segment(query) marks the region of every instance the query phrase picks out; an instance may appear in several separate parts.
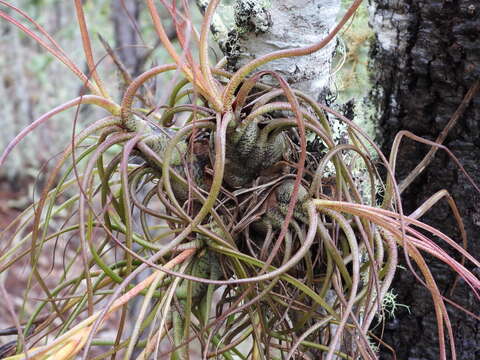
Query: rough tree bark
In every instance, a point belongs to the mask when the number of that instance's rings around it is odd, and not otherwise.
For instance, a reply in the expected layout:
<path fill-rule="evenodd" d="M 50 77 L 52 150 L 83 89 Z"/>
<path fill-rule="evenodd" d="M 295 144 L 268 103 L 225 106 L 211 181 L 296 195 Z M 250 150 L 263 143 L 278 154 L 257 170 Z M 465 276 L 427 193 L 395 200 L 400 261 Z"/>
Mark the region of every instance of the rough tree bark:
<path fill-rule="evenodd" d="M 426 1 L 396 0 L 371 0 L 371 22 L 376 33 L 376 44 L 373 49 L 373 61 L 374 85 L 373 102 L 378 110 L 379 127 L 383 132 L 383 147 L 387 153 L 398 130 L 406 129 L 427 139 L 435 139 L 445 126 L 469 89 L 480 77 L 480 3 L 476 0 L 430 0 Z M 399 294 L 398 302 L 410 305 L 411 314 L 404 309 L 398 312 L 396 319 L 387 324 L 384 339 L 397 350 L 397 359 L 424 360 L 438 359 L 438 341 L 433 308 L 429 294 L 413 277 L 408 271 L 399 271 L 394 286 Z M 480 252 L 480 197 L 448 156 L 440 151 L 433 162 L 405 193 L 403 198 L 406 213 L 411 212 L 436 191 L 446 188 L 453 196 L 461 211 L 469 238 L 469 251 L 477 257 Z M 476 181 L 480 181 L 480 95 L 476 94 L 445 142 Z M 459 360 L 480 359 L 480 323 L 459 311 L 451 311 L 451 316 Z M 407 139 L 401 148 L 397 173 L 399 179 L 403 179 L 428 149 L 424 146 Z M 444 201 L 433 208 L 423 220 L 439 228 L 454 238 L 459 238 L 452 214 Z M 480 307 L 469 288 L 460 283 L 454 292 L 453 299 L 478 315 Z M 443 266 L 435 262 L 431 264 L 441 290 L 447 295 L 454 279 L 451 273 Z M 391 355 L 383 353 L 381 359 L 390 359 Z"/>

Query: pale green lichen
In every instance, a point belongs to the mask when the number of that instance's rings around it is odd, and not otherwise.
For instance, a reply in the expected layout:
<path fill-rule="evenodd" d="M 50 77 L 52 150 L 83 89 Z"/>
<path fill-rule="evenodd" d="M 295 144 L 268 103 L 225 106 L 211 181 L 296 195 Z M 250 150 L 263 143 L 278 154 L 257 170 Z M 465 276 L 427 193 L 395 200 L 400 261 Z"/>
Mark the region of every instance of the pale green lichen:
<path fill-rule="evenodd" d="M 338 92 L 338 101 L 344 103 L 353 98 L 357 99 L 367 95 L 371 87 L 368 66 L 370 42 L 374 37 L 374 33 L 368 22 L 368 11 L 365 3 L 358 9 L 353 21 L 341 36 L 337 49 L 336 61 L 335 80 Z M 350 4 L 344 4 L 347 8 Z"/>
<path fill-rule="evenodd" d="M 382 312 L 378 313 L 378 317 L 382 320 L 382 314 L 387 314 L 391 319 L 395 319 L 396 313 L 397 312 L 399 308 L 405 308 L 410 314 L 410 308 L 409 306 L 404 304 L 398 303 L 397 298 L 397 294 L 395 294 L 393 289 L 390 289 L 385 295 L 383 299 L 382 300 Z"/>
<path fill-rule="evenodd" d="M 333 73 L 335 86 L 334 91 L 337 95 L 336 102 L 339 106 L 353 100 L 353 105 L 354 121 L 358 125 L 372 138 L 378 137 L 377 124 L 375 120 L 375 110 L 368 97 L 372 89 L 372 85 L 370 80 L 371 74 L 368 66 L 369 58 L 370 43 L 375 34 L 369 24 L 367 5 L 363 4 L 357 12 L 353 21 L 348 28 L 342 35 L 338 43 L 334 64 L 335 62 Z M 348 7 L 349 3 L 343 1 L 342 7 Z"/>
<path fill-rule="evenodd" d="M 378 354 L 380 351 L 380 347 L 379 343 L 375 342 L 371 337 L 367 335 L 367 338 L 368 344 L 371 350 L 376 354 Z"/>

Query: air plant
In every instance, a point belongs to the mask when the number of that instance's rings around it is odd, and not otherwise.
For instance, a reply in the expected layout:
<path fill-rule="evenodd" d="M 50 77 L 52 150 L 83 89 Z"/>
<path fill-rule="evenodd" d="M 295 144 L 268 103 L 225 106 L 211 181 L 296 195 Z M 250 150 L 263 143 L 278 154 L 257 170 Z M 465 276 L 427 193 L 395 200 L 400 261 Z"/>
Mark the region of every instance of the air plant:
<path fill-rule="evenodd" d="M 445 301 L 423 257 L 426 253 L 446 263 L 478 294 L 480 280 L 431 238 L 441 239 L 476 267 L 480 262 L 450 238 L 417 219 L 437 201 L 446 196 L 465 236 L 456 205 L 446 191 L 435 195 L 410 216 L 404 216 L 394 175 L 396 149 L 389 162 L 363 131 L 345 117 L 292 87 L 274 71 L 255 72 L 258 67 L 276 59 L 305 55 L 317 51 L 331 41 L 355 12 L 362 0 L 355 0 L 336 27 L 323 41 L 305 48 L 278 51 L 259 58 L 231 73 L 209 63 L 208 36 L 211 21 L 220 0 L 210 0 L 199 34 L 193 29 L 186 0 L 181 7 L 161 1 L 174 23 L 182 52 L 178 52 L 167 37 L 154 0 L 145 1 L 158 37 L 174 62 L 152 67 L 129 82 L 120 104 L 114 101 L 97 71 L 81 1 L 75 0 L 78 22 L 90 75 L 84 74 L 44 29 L 19 8 L 0 0 L 1 7 L 13 10 L 22 21 L 0 9 L 0 16 L 20 28 L 70 69 L 83 83 L 89 92 L 50 111 L 17 136 L 1 156 L 0 164 L 27 134 L 65 109 L 87 104 L 103 107 L 110 115 L 90 124 L 75 135 L 50 173 L 40 198 L 2 233 L 3 244 L 8 244 L 0 257 L 0 272 L 5 275 L 13 264 L 28 255 L 33 274 L 25 291 L 25 305 L 34 284 L 40 286 L 44 295 L 33 310 L 22 308 L 15 317 L 17 341 L 0 349 L 7 359 L 70 359 L 95 349 L 95 359 L 113 357 L 145 359 L 154 358 L 189 359 L 193 342 L 201 349 L 203 358 L 248 359 L 312 358 L 376 359 L 369 334 L 396 272 L 400 246 L 412 270 L 431 292 L 437 318 L 441 359 L 456 358 L 454 340 Z M 64 271 L 53 288 L 37 266 L 48 244 L 69 236 L 75 244 L 75 257 L 63 259 Z M 164 86 L 163 102 L 157 105 L 141 94 L 152 78 L 171 72 L 175 86 Z M 347 124 L 349 143 L 340 145 L 334 142 L 330 123 L 337 121 Z M 313 134 L 325 149 L 321 158 L 307 151 L 306 133 Z M 117 318 L 116 339 L 97 337 L 108 318 Z M 351 172 L 359 161 L 366 170 L 367 197 Z M 135 318 L 129 317 L 128 306 L 134 298 L 142 300 Z M 387 174 L 385 187 L 372 159 L 378 157 Z M 66 209 L 70 215 L 63 225 L 56 225 Z M 261 81 L 266 75 L 277 82 L 276 86 Z M 190 48 L 198 46 L 198 62 Z M 79 261 L 83 271 L 73 270 Z M 378 204 L 380 188 L 384 199 Z M 159 344 L 170 342 L 167 350 Z M 326 175 L 327 165 L 334 171 Z M 33 31 L 23 21 L 35 26 Z"/>

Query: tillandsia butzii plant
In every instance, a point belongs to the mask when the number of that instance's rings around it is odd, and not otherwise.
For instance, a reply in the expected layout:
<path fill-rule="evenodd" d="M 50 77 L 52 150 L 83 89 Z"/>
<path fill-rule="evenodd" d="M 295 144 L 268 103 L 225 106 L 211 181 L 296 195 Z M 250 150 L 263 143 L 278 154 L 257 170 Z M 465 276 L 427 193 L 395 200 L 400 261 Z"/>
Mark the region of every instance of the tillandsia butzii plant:
<path fill-rule="evenodd" d="M 395 155 L 402 136 L 412 134 L 399 133 L 390 162 L 358 126 L 331 108 L 294 89 L 276 72 L 256 69 L 280 58 L 302 56 L 319 50 L 334 39 L 362 2 L 355 0 L 340 21 L 325 39 L 308 47 L 282 50 L 257 58 L 233 73 L 224 69 L 225 61 L 210 65 L 208 36 L 212 18 L 221 0 L 210 0 L 198 33 L 190 20 L 188 2 L 145 0 L 155 31 L 174 62 L 155 66 L 128 82 L 120 103 L 113 100 L 97 69 L 81 0 L 74 1 L 89 74 L 84 74 L 46 31 L 27 14 L 7 1 L 0 0 L 0 17 L 17 26 L 68 67 L 84 83 L 87 93 L 49 111 L 18 135 L 3 152 L 0 164 L 26 135 L 58 113 L 87 104 L 101 107 L 109 114 L 76 133 L 50 173 L 40 197 L 3 231 L 0 272 L 4 278 L 16 262 L 28 257 L 31 269 L 22 307 L 17 308 L 2 289 L 17 339 L 1 347 L 1 357 L 8 359 L 189 359 L 200 349 L 202 359 L 377 359 L 372 342 L 383 345 L 370 331 L 381 322 L 383 300 L 390 288 L 402 252 L 410 268 L 431 293 L 438 325 L 439 359 L 456 358 L 455 345 L 444 295 L 439 290 L 423 256 L 427 254 L 449 265 L 479 296 L 480 282 L 467 268 L 464 261 L 480 267 L 480 262 L 447 236 L 417 219 L 441 198 L 448 199 L 465 241 L 465 233 L 455 204 L 447 192 L 437 193 L 410 216 L 403 214 L 400 199 L 401 188 L 395 182 Z M 55 278 L 55 286 L 39 266 L 42 257 L 52 256 L 50 244 L 74 247 L 74 256 L 62 258 L 63 272 Z M 168 12 L 176 29 L 178 46 L 173 45 L 166 32 L 156 5 Z M 168 73 L 173 75 L 160 90 L 160 102 L 148 96 L 150 80 Z M 331 128 L 333 122 L 345 123 L 349 142 L 335 143 Z M 365 184 L 360 186 L 353 173 L 358 166 L 365 168 Z M 438 244 L 443 241 L 463 258 L 460 262 Z M 115 323 L 115 337 L 103 337 L 102 329 Z M 132 316 L 128 309 L 134 299 L 140 302 L 139 311 Z M 314 136 L 321 152 L 307 145 L 307 135 Z M 40 288 L 44 296 L 32 300 L 29 295 L 34 287 Z M 376 166 L 382 166 L 386 175 L 385 186 Z"/>

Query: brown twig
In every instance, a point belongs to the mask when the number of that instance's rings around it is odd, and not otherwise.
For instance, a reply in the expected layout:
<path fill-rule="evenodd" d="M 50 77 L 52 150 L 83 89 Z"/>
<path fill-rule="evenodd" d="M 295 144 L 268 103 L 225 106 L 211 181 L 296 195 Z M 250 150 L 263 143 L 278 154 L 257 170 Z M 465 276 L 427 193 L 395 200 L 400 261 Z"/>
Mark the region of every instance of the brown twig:
<path fill-rule="evenodd" d="M 446 138 L 451 129 L 456 125 L 459 119 L 464 113 L 468 107 L 471 101 L 476 94 L 480 88 L 480 80 L 477 80 L 470 88 L 464 97 L 458 108 L 456 110 L 447 124 L 435 141 L 438 144 L 442 144 Z M 399 189 L 400 193 L 404 191 L 413 181 L 416 177 L 422 173 L 425 168 L 429 165 L 437 151 L 438 151 L 439 147 L 432 147 L 422 160 L 410 173 L 399 185 Z"/>

